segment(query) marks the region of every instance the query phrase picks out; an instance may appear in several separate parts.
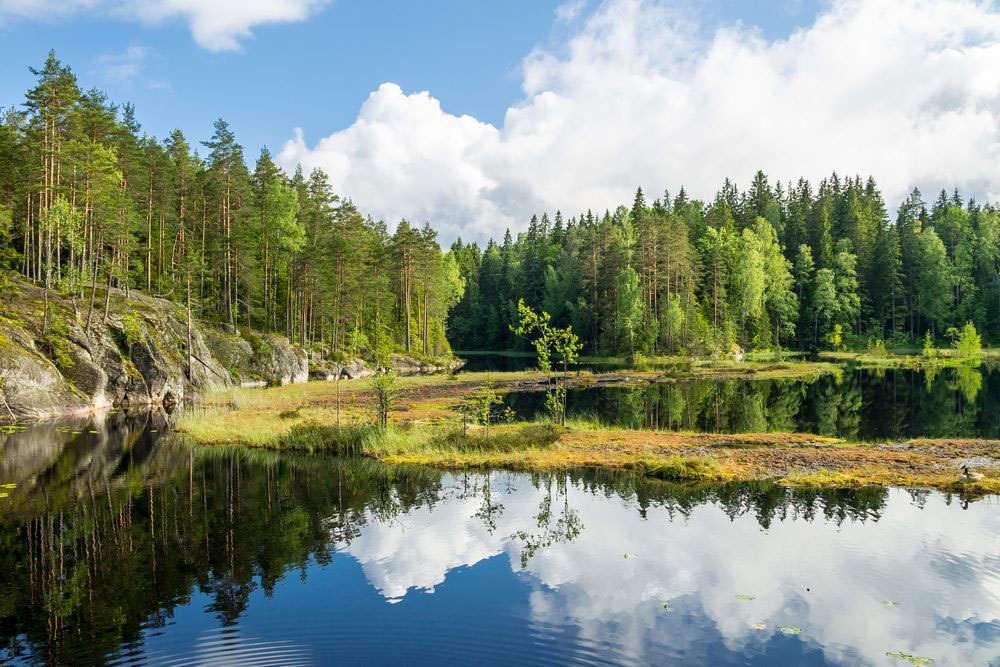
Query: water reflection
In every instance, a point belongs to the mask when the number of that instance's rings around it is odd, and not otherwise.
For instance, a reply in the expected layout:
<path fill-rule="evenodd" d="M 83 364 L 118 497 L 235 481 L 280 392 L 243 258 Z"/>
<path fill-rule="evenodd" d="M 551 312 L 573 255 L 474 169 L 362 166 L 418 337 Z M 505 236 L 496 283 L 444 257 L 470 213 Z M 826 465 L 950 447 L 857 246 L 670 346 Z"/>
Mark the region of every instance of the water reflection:
<path fill-rule="evenodd" d="M 555 475 L 453 474 L 360 461 L 305 458 L 239 450 L 190 450 L 162 433 L 155 419 L 121 417 L 96 428 L 37 430 L 6 436 L 0 461 L 1 481 L 18 485 L 0 508 L 0 661 L 50 664 L 224 661 L 308 664 L 331 662 L 523 663 L 886 664 L 888 650 L 933 657 L 941 664 L 990 664 L 1000 652 L 1000 516 L 992 499 L 965 505 L 944 494 L 866 489 L 855 491 L 791 491 L 770 483 L 690 488 L 597 470 Z M 43 440 L 68 437 L 61 450 Z M 781 626 L 802 628 L 798 635 L 781 633 Z"/>
<path fill-rule="evenodd" d="M 745 381 L 690 381 L 653 383 L 636 386 L 600 387 L 569 392 L 569 413 L 571 417 L 597 418 L 605 422 L 626 427 L 737 433 L 744 432 L 792 431 L 815 433 L 855 440 L 874 440 L 921 437 L 1000 438 L 1000 373 L 986 368 L 963 367 L 925 370 L 850 370 L 805 381 L 777 380 Z M 517 392 L 505 399 L 521 418 L 531 418 L 543 412 L 544 397 L 536 392 Z"/>

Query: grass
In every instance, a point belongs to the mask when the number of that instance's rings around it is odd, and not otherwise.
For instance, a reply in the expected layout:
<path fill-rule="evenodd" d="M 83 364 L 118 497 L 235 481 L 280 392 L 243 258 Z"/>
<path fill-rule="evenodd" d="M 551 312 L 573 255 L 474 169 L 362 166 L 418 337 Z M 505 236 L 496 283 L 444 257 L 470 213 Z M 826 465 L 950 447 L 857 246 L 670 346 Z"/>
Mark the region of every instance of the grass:
<path fill-rule="evenodd" d="M 421 376 L 401 379 L 402 396 L 386 430 L 371 425 L 370 394 L 366 380 L 342 381 L 338 414 L 335 383 L 321 382 L 257 390 L 229 390 L 209 396 L 202 406 L 186 411 L 175 427 L 196 444 L 215 446 L 237 445 L 270 450 L 369 457 L 390 464 L 418 464 L 450 469 L 501 468 L 525 471 L 562 470 L 587 467 L 636 471 L 644 475 L 670 481 L 743 481 L 771 479 L 793 487 L 840 488 L 873 485 L 937 488 L 970 496 L 1000 492 L 1000 442 L 980 440 L 914 440 L 904 443 L 851 443 L 811 434 L 787 433 L 712 434 L 637 430 L 609 426 L 594 416 L 579 416 L 562 427 L 543 422 L 494 425 L 488 434 L 479 426 L 464 427 L 455 406 L 467 398 L 488 375 L 506 392 L 545 376 L 535 372 Z M 963 461 L 988 462 L 973 468 L 983 479 L 966 481 L 957 474 Z"/>
<path fill-rule="evenodd" d="M 1000 355 L 1000 350 L 994 349 L 983 349 L 976 358 L 966 358 L 958 357 L 955 349 L 935 349 L 932 356 L 923 355 L 922 350 L 910 349 L 898 349 L 882 354 L 869 351 L 862 352 L 848 351 L 829 351 L 818 354 L 821 359 L 837 362 L 851 362 L 867 368 L 909 368 L 913 369 L 954 367 L 977 363 L 982 359 L 993 360 Z"/>

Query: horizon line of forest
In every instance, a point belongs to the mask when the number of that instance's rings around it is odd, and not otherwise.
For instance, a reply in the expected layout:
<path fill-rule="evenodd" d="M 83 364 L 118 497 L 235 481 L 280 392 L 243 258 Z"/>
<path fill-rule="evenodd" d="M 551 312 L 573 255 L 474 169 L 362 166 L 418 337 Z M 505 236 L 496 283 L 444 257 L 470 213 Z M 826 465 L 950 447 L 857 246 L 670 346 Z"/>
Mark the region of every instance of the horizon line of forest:
<path fill-rule="evenodd" d="M 782 185 L 759 171 L 743 193 L 727 178 L 711 203 L 690 199 L 683 188 L 649 202 L 640 188 L 631 204 L 596 214 L 533 216 L 525 232 L 481 245 L 457 240 L 444 252 L 430 223 L 419 228 L 402 219 L 393 231 L 336 194 L 323 170 L 283 172 L 264 148 L 251 171 L 229 124 L 217 119 L 200 155 L 178 128 L 162 141 L 143 132 L 131 104 L 115 105 L 99 89 L 81 90 L 72 71 L 50 52 L 24 102 L 0 112 L 0 272 L 15 271 L 50 290 L 92 302 L 99 287 L 140 290 L 184 304 L 205 320 L 287 335 L 293 342 L 351 356 L 396 351 L 442 357 L 454 349 L 527 349 L 512 331 L 519 301 L 551 315 L 554 326 L 572 326 L 589 354 L 729 354 L 736 349 L 815 348 L 910 343 L 926 335 L 936 338 L 971 321 L 987 340 L 1000 340 L 1000 210 L 943 190 L 930 206 L 915 189 L 891 219 L 874 178 L 828 176 L 815 188 L 804 179 Z M 45 306 L 44 327 L 57 326 L 59 317 Z"/>

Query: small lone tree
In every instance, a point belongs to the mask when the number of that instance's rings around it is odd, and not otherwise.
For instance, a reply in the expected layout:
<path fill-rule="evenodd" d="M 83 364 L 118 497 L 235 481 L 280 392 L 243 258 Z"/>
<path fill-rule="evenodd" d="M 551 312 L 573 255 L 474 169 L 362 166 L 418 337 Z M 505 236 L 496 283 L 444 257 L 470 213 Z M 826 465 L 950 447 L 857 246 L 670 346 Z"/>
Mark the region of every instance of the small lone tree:
<path fill-rule="evenodd" d="M 385 345 L 379 345 L 374 352 L 374 361 L 376 368 L 376 374 L 372 377 L 370 385 L 373 391 L 374 397 L 373 401 L 376 413 L 376 421 L 380 428 L 386 429 L 388 425 L 388 414 L 393 408 L 399 392 L 399 377 L 390 367 L 390 351 Z"/>
<path fill-rule="evenodd" d="M 975 358 L 980 354 L 982 347 L 981 342 L 981 338 L 976 329 L 975 325 L 971 321 L 966 323 L 961 332 L 956 343 L 956 347 L 958 354 L 961 358 Z"/>
<path fill-rule="evenodd" d="M 517 335 L 529 338 L 535 348 L 538 358 L 539 369 L 549 375 L 549 385 L 553 380 L 552 360 L 554 356 L 562 359 L 563 373 L 560 381 L 550 388 L 546 397 L 546 408 L 561 426 L 565 426 L 566 402 L 566 375 L 569 365 L 576 362 L 579 352 L 582 348 L 578 338 L 572 331 L 572 327 L 560 328 L 551 326 L 551 316 L 546 312 L 536 313 L 521 299 L 518 304 L 519 321 L 517 326 L 511 325 L 511 331 Z"/>
<path fill-rule="evenodd" d="M 471 403 L 472 413 L 476 420 L 485 426 L 486 437 L 489 438 L 489 430 L 492 419 L 493 408 L 502 404 L 503 400 L 502 396 L 496 391 L 494 383 L 491 379 L 487 378 L 479 388 L 473 397 Z"/>
<path fill-rule="evenodd" d="M 388 425 L 388 414 L 392 410 L 398 395 L 398 375 L 392 370 L 378 373 L 370 380 L 374 396 L 373 402 L 376 413 L 376 421 L 380 428 L 386 429 Z"/>
<path fill-rule="evenodd" d="M 930 330 L 926 330 L 923 345 L 923 355 L 926 357 L 930 357 L 934 355 L 934 340 Z"/>

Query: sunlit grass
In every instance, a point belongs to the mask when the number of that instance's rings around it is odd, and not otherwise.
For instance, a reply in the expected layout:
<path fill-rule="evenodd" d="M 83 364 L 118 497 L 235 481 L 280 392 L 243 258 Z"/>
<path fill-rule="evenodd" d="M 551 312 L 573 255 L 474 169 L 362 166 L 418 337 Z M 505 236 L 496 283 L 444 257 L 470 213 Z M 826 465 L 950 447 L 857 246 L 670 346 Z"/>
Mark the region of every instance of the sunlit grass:
<path fill-rule="evenodd" d="M 838 488 L 873 485 L 935 488 L 967 494 L 1000 493 L 1000 477 L 995 466 L 979 466 L 973 479 L 960 477 L 956 461 L 996 454 L 995 442 L 957 440 L 941 441 L 914 440 L 909 443 L 852 443 L 810 434 L 786 433 L 717 434 L 639 429 L 609 423 L 592 414 L 576 415 L 562 427 L 544 420 L 493 425 L 488 429 L 464 420 L 457 408 L 487 376 L 508 390 L 518 390 L 515 381 L 543 379 L 537 372 L 477 373 L 401 378 L 402 394 L 386 430 L 374 427 L 368 379 L 342 381 L 338 400 L 336 382 L 321 382 L 257 390 L 230 389 L 210 395 L 202 406 L 187 410 L 176 426 L 194 444 L 219 446 L 236 445 L 276 451 L 363 457 L 391 464 L 419 464 L 451 469 L 492 468 L 539 471 L 592 467 L 635 471 L 643 475 L 673 481 L 742 481 L 771 478 L 795 487 Z M 757 373 L 761 362 L 746 362 Z M 798 366 L 798 362 L 783 362 L 776 366 Z M 739 369 L 740 365 L 722 364 L 724 369 Z M 599 378 L 586 373 L 584 380 Z"/>

